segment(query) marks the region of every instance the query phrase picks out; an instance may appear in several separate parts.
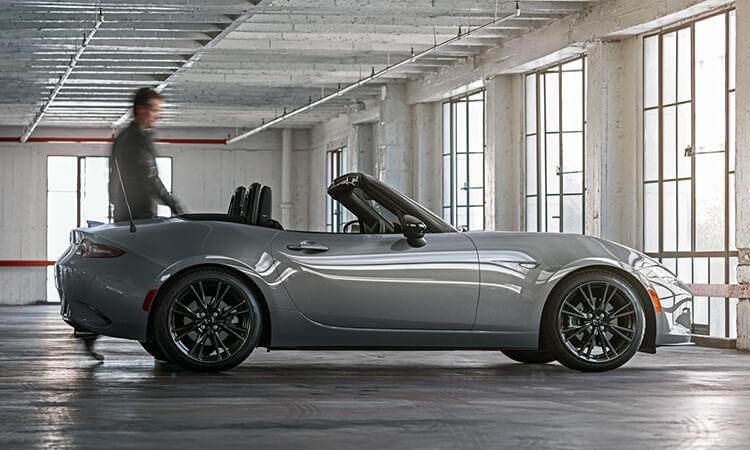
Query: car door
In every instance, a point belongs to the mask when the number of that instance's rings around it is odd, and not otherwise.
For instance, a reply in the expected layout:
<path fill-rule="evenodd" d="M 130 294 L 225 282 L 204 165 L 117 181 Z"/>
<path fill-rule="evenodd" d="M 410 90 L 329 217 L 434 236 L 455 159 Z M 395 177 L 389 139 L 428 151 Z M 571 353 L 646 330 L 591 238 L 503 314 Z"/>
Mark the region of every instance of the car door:
<path fill-rule="evenodd" d="M 473 242 L 461 233 L 429 233 L 425 235 L 426 245 L 418 248 L 411 247 L 402 234 L 321 233 L 286 231 L 278 234 L 272 242 L 272 251 L 280 278 L 299 310 L 310 319 L 329 326 L 380 329 L 446 329 L 467 330 L 472 328 L 476 316 L 479 288 L 478 256 Z"/>

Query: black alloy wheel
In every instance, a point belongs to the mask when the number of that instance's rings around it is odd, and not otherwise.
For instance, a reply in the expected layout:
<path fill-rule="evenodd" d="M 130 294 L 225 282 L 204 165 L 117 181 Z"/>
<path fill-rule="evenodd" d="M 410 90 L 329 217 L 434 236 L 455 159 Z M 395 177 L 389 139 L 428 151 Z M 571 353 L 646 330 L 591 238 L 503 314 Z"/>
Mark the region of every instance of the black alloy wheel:
<path fill-rule="evenodd" d="M 620 366 L 631 359 L 640 346 L 644 333 L 644 314 L 635 289 L 629 282 L 617 275 L 603 271 L 586 271 L 578 274 L 564 281 L 554 291 L 545 310 L 542 324 L 547 347 L 560 363 L 571 369 L 590 372 L 611 370 Z"/>
<path fill-rule="evenodd" d="M 507 357 L 517 362 L 528 364 L 543 364 L 551 362 L 555 360 L 555 357 L 549 352 L 542 350 L 500 350 Z"/>
<path fill-rule="evenodd" d="M 240 279 L 231 273 L 215 269 L 203 269 L 186 274 L 170 286 L 157 307 L 154 325 L 155 337 L 168 358 L 175 363 L 189 370 L 202 371 L 218 371 L 227 370 L 243 362 L 256 346 L 260 336 L 262 318 L 256 294 Z"/>

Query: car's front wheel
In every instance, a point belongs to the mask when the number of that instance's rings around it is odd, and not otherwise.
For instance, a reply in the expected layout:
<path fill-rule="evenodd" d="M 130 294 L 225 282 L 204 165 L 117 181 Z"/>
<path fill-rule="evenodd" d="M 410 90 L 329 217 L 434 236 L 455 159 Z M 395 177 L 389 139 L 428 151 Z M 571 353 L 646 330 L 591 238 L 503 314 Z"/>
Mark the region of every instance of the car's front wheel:
<path fill-rule="evenodd" d="M 598 270 L 592 270 L 579 273 L 561 282 L 554 291 L 545 309 L 542 325 L 547 350 L 562 364 L 571 369 L 590 372 L 611 370 L 620 366 L 632 358 L 638 349 L 643 338 L 645 323 L 644 314 L 634 286 L 622 277 L 609 272 Z"/>
<path fill-rule="evenodd" d="M 203 269 L 187 273 L 170 285 L 156 306 L 154 326 L 154 335 L 159 345 L 171 361 L 189 370 L 202 371 L 219 371 L 231 369 L 244 361 L 257 345 L 262 327 L 262 317 L 257 296 L 240 278 L 229 272 L 216 269 Z"/>

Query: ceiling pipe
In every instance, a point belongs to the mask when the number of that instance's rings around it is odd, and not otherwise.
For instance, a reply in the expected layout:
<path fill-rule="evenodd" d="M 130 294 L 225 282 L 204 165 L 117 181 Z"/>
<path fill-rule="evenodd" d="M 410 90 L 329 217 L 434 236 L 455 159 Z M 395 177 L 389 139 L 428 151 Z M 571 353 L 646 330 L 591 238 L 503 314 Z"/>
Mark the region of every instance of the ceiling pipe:
<path fill-rule="evenodd" d="M 399 68 L 414 62 L 419 59 L 444 47 L 450 45 L 467 37 L 481 30 L 489 27 L 520 16 L 520 9 L 516 9 L 513 13 L 503 17 L 495 19 L 485 24 L 461 34 L 460 26 L 458 35 L 454 37 L 435 45 L 428 49 L 416 54 L 412 53 L 409 57 L 392 65 L 386 67 L 378 72 L 374 72 L 369 76 L 338 90 L 333 93 L 295 109 L 257 127 L 248 131 L 227 139 L 226 143 L 231 144 L 258 133 L 283 121 L 325 103 L 334 98 L 338 97 L 371 81 L 381 77 Z"/>
<path fill-rule="evenodd" d="M 99 10 L 95 24 L 92 30 L 84 38 L 81 46 L 71 60 L 64 74 L 59 78 L 58 82 L 47 100 L 34 117 L 31 123 L 26 129 L 20 138 L 20 142 L 25 143 L 43 118 L 47 110 L 54 100 L 72 72 L 89 43 L 104 21 L 102 12 Z"/>

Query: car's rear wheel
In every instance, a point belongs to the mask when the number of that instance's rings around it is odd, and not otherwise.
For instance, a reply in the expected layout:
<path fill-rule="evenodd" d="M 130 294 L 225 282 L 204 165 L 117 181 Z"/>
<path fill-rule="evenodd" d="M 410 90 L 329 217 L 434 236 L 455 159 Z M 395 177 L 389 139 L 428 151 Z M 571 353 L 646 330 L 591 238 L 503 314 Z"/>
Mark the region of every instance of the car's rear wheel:
<path fill-rule="evenodd" d="M 157 342 L 171 361 L 189 370 L 202 371 L 219 371 L 231 369 L 245 360 L 257 345 L 262 327 L 259 301 L 255 293 L 239 278 L 231 273 L 215 269 L 201 269 L 184 275 L 170 286 L 156 306 L 154 326 L 154 334 Z"/>
<path fill-rule="evenodd" d="M 161 349 L 155 341 L 139 341 L 144 350 L 152 356 L 157 360 L 166 362 L 171 363 L 171 362 L 164 352 Z"/>
<path fill-rule="evenodd" d="M 609 272 L 598 270 L 592 270 L 577 274 L 563 281 L 554 291 L 545 310 L 542 325 L 546 347 L 560 363 L 571 369 L 590 372 L 611 370 L 620 366 L 632 358 L 638 349 L 643 338 L 645 322 L 644 314 L 635 289 L 630 282 L 619 276 Z"/>
<path fill-rule="evenodd" d="M 542 350 L 500 350 L 504 355 L 513 360 L 521 363 L 530 364 L 543 364 L 551 362 L 555 360 L 555 357 L 549 352 Z"/>

